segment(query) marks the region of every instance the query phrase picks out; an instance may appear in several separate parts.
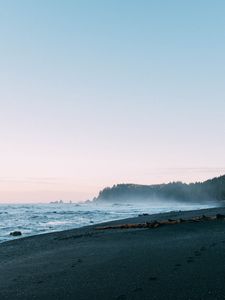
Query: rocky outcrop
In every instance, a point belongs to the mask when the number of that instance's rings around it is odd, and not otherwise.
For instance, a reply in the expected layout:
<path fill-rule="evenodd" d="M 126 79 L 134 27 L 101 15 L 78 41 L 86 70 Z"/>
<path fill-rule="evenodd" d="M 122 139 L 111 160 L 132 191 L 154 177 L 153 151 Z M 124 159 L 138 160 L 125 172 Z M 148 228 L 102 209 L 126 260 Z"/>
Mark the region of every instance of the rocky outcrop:
<path fill-rule="evenodd" d="M 10 236 L 21 236 L 22 234 L 22 232 L 20 231 L 14 231 L 10 233 Z"/>

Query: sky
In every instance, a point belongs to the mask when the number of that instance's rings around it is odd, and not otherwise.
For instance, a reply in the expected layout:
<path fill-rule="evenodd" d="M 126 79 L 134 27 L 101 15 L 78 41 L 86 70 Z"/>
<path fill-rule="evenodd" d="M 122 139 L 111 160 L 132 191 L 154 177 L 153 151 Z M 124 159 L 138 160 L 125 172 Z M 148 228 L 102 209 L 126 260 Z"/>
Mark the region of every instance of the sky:
<path fill-rule="evenodd" d="M 195 182 L 225 174 L 225 4 L 224 0 L 169 0 L 38 0 L 0 0 L 0 203 L 33 202 L 47 202 L 61 199 L 76 201 L 91 199 L 104 187 L 119 183 L 151 184 L 174 181 Z"/>

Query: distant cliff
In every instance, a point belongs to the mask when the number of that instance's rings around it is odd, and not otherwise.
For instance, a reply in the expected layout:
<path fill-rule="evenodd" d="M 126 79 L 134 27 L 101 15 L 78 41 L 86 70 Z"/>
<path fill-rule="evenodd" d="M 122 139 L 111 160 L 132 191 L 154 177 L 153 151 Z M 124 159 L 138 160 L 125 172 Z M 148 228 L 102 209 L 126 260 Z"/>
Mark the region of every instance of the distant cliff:
<path fill-rule="evenodd" d="M 166 184 L 150 185 L 126 184 L 118 184 L 111 187 L 107 187 L 100 191 L 98 197 L 93 200 L 97 201 L 118 202 L 141 201 L 145 201 L 157 199 L 166 200 L 193 201 L 202 202 L 208 200 L 216 200 L 220 201 L 225 200 L 225 175 L 220 177 L 215 178 L 202 182 L 187 184 L 180 182 L 174 182 Z"/>

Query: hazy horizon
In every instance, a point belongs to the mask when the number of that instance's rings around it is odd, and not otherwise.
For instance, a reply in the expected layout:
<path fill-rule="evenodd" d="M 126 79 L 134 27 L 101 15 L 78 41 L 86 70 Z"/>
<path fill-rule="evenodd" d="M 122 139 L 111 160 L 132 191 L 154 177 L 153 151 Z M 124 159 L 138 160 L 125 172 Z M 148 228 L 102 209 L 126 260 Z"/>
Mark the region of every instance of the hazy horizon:
<path fill-rule="evenodd" d="M 91 199 L 104 187 L 119 183 L 153 184 L 174 181 L 192 182 L 201 181 L 225 174 L 225 99 L 225 56 L 225 41 L 224 37 L 225 23 L 225 4 L 222 0 L 181 2 L 177 0 L 142 1 L 72 1 L 44 0 L 36 1 L 22 0 L 18 1 L 2 1 L 0 9 L 0 35 L 1 39 L 0 54 L 1 72 L 0 105 L 0 203 L 48 202 L 62 199 L 76 201 Z"/>
<path fill-rule="evenodd" d="M 100 191 L 107 187 L 111 187 L 114 185 L 123 183 L 132 184 L 148 185 L 155 184 L 160 184 L 181 181 L 184 183 L 191 183 L 200 182 L 217 177 L 224 175 L 222 172 L 221 174 L 213 176 L 214 177 L 207 178 L 203 176 L 204 179 L 200 180 L 188 181 L 180 180 L 181 177 L 175 180 L 159 181 L 155 180 L 150 183 L 148 182 L 137 182 L 139 181 L 131 182 L 115 182 L 111 184 L 107 184 L 100 187 L 91 193 L 92 192 L 87 192 L 85 198 L 85 193 L 81 194 L 80 198 L 73 198 L 75 194 L 79 196 L 77 191 L 67 192 L 64 191 L 62 192 L 55 188 L 54 192 L 45 190 L 46 191 L 37 191 L 35 194 L 35 191 L 27 192 L 22 191 L 22 196 L 25 200 L 20 197 L 20 192 L 16 191 L 16 195 L 11 199 L 5 200 L 3 199 L 0 204 L 8 204 L 25 203 L 23 204 L 30 203 L 48 203 L 61 200 L 66 203 L 70 201 L 75 202 L 83 202 L 89 200 L 93 200 L 93 198 L 97 197 Z M 19 185 L 23 185 L 24 183 L 29 184 L 35 184 L 39 183 L 46 184 L 57 184 L 58 178 L 44 178 L 40 179 L 36 178 L 28 178 L 24 180 L 14 180 L 10 181 L 16 183 Z M 7 182 L 6 178 L 4 179 L 0 178 L 0 183 Z M 164 170 L 163 174 L 165 175 L 168 171 Z M 63 194 L 65 197 L 58 197 Z M 169 174 L 171 174 L 172 170 L 169 170 Z M 216 171 L 210 170 L 214 173 Z M 200 171 L 204 172 L 203 169 Z M 26 195 L 27 199 L 24 197 Z M 208 169 L 207 175 L 209 171 Z M 7 191 L 7 195 L 9 194 Z"/>

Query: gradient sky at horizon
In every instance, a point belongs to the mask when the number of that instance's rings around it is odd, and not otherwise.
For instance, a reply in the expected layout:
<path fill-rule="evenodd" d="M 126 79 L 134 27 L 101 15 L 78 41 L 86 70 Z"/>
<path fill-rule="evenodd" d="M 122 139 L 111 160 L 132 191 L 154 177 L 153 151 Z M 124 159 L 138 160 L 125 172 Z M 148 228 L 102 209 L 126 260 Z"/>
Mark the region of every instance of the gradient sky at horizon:
<path fill-rule="evenodd" d="M 42 202 L 62 199 L 78 201 L 94 197 L 104 187 L 123 182 L 150 184 L 181 180 L 186 182 L 199 181 L 225 173 L 225 20 L 225 2 L 217 0 L 182 1 L 178 0 L 123 0 L 108 1 L 104 0 L 44 0 L 0 1 L 0 137 L 0 202 Z"/>

